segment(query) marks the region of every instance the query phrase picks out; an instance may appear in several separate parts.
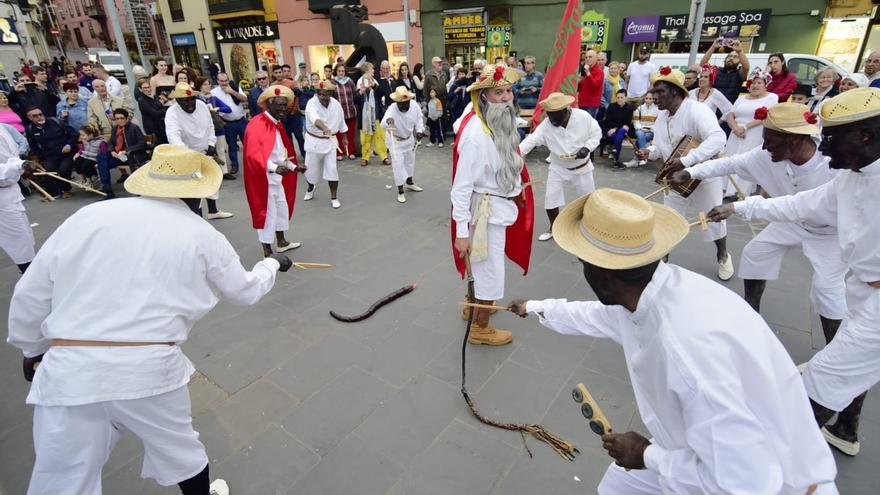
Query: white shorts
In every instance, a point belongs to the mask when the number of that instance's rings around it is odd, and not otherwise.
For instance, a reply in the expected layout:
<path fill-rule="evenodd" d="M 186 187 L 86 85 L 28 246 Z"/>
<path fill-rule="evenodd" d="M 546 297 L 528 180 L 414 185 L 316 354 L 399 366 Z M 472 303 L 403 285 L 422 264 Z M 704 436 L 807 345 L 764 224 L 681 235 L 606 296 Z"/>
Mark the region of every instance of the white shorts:
<path fill-rule="evenodd" d="M 707 212 L 714 207 L 723 204 L 721 182 L 719 178 L 703 180 L 690 196 L 686 198 L 675 192 L 667 192 L 664 197 L 664 204 L 674 209 L 689 221 L 698 216 L 699 212 Z M 703 242 L 712 242 L 727 236 L 726 221 L 721 222 L 710 222 L 708 230 L 701 230 Z"/>
<path fill-rule="evenodd" d="M 123 432 L 129 430 L 143 441 L 145 451 L 141 477 L 155 479 L 161 486 L 171 486 L 195 476 L 207 466 L 208 458 L 204 448 L 192 426 L 190 397 L 187 387 L 183 386 L 170 392 L 140 399 L 102 402 L 76 406 L 35 406 L 33 432 L 36 458 L 28 491 L 29 495 L 56 494 L 101 495 L 102 469 Z"/>
<path fill-rule="evenodd" d="M 306 167 L 305 176 L 308 183 L 314 185 L 322 178 L 327 181 L 338 181 L 337 163 L 335 151 L 331 151 L 327 153 L 322 153 L 309 151 L 306 156 Z"/>
<path fill-rule="evenodd" d="M 564 188 L 564 183 L 571 183 L 574 187 L 578 197 L 591 193 L 595 190 L 595 184 L 592 169 L 592 165 L 585 166 L 584 169 L 590 169 L 585 171 L 580 170 L 576 171 L 562 170 L 556 166 L 552 165 L 549 167 L 545 195 L 545 201 L 544 208 L 548 210 L 561 207 L 565 205 Z"/>
<path fill-rule="evenodd" d="M 848 311 L 839 329 L 831 342 L 815 355 L 809 362 L 803 375 L 804 384 L 810 398 L 824 407 L 840 412 L 856 397 L 870 388 L 880 380 L 880 289 L 875 289 L 851 276 L 846 285 Z"/>
<path fill-rule="evenodd" d="M 35 255 L 34 247 L 35 243 L 32 229 L 28 218 L 23 208 L 17 211 L 0 210 L 0 248 L 2 248 L 15 264 L 19 265 L 31 262 Z M 12 187 L 19 187 L 15 183 Z"/>
<path fill-rule="evenodd" d="M 394 143 L 397 148 L 392 151 L 392 167 L 394 178 L 395 186 L 403 186 L 407 179 L 414 176 L 414 163 L 415 157 L 412 145 Z M 393 139 L 390 135 L 387 139 Z"/>
<path fill-rule="evenodd" d="M 262 229 L 257 229 L 259 241 L 264 244 L 272 244 L 275 240 L 276 236 L 276 232 L 289 230 L 289 224 L 288 207 L 284 191 L 283 186 L 269 184 L 268 190 L 266 218 Z"/>
<path fill-rule="evenodd" d="M 472 271 L 474 278 L 475 298 L 486 301 L 497 301 L 503 299 L 505 280 L 505 262 L 506 226 L 487 224 L 488 257 L 481 261 L 472 263 Z M 473 229 L 471 229 L 471 239 L 473 239 Z"/>
<path fill-rule="evenodd" d="M 795 224 L 772 222 L 743 248 L 738 274 L 742 279 L 759 280 L 777 280 L 784 254 L 791 248 L 800 246 L 813 267 L 813 273 L 810 299 L 818 314 L 829 319 L 842 319 L 846 313 L 846 294 L 845 277 L 848 270 L 847 265 L 842 260 L 837 235 L 814 234 Z"/>

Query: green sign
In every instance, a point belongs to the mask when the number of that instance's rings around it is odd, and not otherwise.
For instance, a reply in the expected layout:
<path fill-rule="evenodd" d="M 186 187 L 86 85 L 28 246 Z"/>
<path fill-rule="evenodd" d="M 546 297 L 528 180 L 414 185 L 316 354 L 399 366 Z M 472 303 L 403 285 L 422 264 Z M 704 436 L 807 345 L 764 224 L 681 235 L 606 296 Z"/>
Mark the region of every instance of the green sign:
<path fill-rule="evenodd" d="M 499 47 L 510 46 L 511 34 L 511 25 L 492 25 L 494 26 L 489 26 L 487 34 L 486 43 L 487 47 Z"/>
<path fill-rule="evenodd" d="M 607 47 L 609 18 L 600 13 L 590 9 L 581 16 L 581 40 L 582 44 L 590 45 L 599 50 L 605 50 Z"/>

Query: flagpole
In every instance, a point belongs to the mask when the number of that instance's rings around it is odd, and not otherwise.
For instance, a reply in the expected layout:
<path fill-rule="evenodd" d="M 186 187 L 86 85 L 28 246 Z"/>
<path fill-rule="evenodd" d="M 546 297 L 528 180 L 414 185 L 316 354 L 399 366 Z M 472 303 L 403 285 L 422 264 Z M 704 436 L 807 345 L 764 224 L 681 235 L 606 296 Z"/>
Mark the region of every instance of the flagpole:
<path fill-rule="evenodd" d="M 695 5 L 695 10 L 693 7 L 691 11 L 695 13 L 689 24 L 693 26 L 692 38 L 688 62 L 688 66 L 693 65 L 696 61 L 697 54 L 702 31 L 703 21 L 707 0 L 692 0 L 692 6 Z"/>

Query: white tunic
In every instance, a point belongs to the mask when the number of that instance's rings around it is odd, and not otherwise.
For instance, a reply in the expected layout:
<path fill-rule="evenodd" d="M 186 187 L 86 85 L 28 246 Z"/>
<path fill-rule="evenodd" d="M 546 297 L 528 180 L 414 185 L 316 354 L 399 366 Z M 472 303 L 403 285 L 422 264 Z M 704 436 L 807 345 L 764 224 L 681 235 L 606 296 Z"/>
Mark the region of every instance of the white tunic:
<path fill-rule="evenodd" d="M 18 146 L 12 137 L 7 131 L 0 130 L 0 211 L 17 212 L 25 211 L 22 203 L 23 197 L 17 183 L 21 175 L 23 161 L 19 157 L 19 150 Z"/>
<path fill-rule="evenodd" d="M 733 105 L 721 92 L 713 88 L 712 88 L 708 97 L 704 100 L 699 100 L 699 87 L 689 91 L 690 98 L 703 104 L 710 108 L 713 113 L 720 111 L 722 116 L 728 113 L 731 109 Z"/>
<path fill-rule="evenodd" d="M 527 302 L 528 312 L 538 313 L 542 324 L 562 334 L 609 338 L 622 345 L 640 414 L 653 439 L 643 456 L 647 469 L 656 474 L 664 493 L 804 494 L 811 484 L 832 482 L 837 474 L 832 454 L 817 428 L 800 376 L 789 355 L 763 320 L 737 295 L 718 284 L 682 268 L 661 263 L 642 295 L 634 314 L 621 306 L 606 306 L 598 302 L 567 302 L 563 298 Z"/>
<path fill-rule="evenodd" d="M 198 152 L 203 153 L 211 146 L 215 146 L 217 140 L 210 111 L 205 103 L 197 99 L 195 111 L 190 114 L 181 109 L 177 103 L 168 108 L 165 118 L 165 128 L 169 144 L 179 145 Z"/>
<path fill-rule="evenodd" d="M 23 264 L 31 261 L 35 255 L 33 232 L 22 202 L 23 198 L 18 185 L 18 181 L 21 175 L 23 162 L 19 157 L 19 148 L 11 133 L 18 133 L 15 129 L 9 127 L 0 130 L 0 249 L 4 250 L 15 264 Z"/>
<path fill-rule="evenodd" d="M 305 151 L 312 153 L 328 153 L 336 150 L 336 142 L 333 138 L 323 139 L 314 136 L 323 136 L 323 131 L 314 124 L 318 119 L 334 134 L 347 132 L 348 128 L 345 122 L 343 110 L 337 99 L 331 97 L 327 107 L 321 104 L 317 95 L 307 102 L 305 112 L 305 125 L 306 129 L 305 142 Z"/>
<path fill-rule="evenodd" d="M 570 169 L 589 161 L 589 157 L 580 160 L 560 157 L 567 155 L 575 155 L 581 148 L 585 147 L 592 151 L 598 147 L 602 136 L 602 131 L 597 121 L 587 112 L 574 107 L 571 111 L 571 116 L 566 127 L 558 127 L 553 125 L 549 119 L 544 119 L 519 145 L 520 152 L 524 157 L 537 146 L 544 145 L 550 150 L 550 168 Z M 584 173 L 591 172 L 594 168 L 592 162 L 576 172 Z"/>
<path fill-rule="evenodd" d="M 411 103 L 407 112 L 401 112 L 396 102 L 388 108 L 385 113 L 381 123 L 382 128 L 387 129 L 391 127 L 395 128 L 393 135 L 394 139 L 393 143 L 388 143 L 389 147 L 394 146 L 398 149 L 412 149 L 415 144 L 414 134 L 419 133 L 424 134 L 425 129 L 424 125 L 423 116 L 420 109 L 417 104 Z M 386 121 L 390 118 L 394 121 L 394 125 L 389 125 Z"/>
<path fill-rule="evenodd" d="M 161 394 L 185 385 L 195 368 L 177 345 L 118 347 L 50 347 L 49 339 L 58 338 L 100 341 L 185 342 L 193 325 L 223 298 L 237 305 L 254 304 L 272 288 L 280 264 L 272 258 L 261 259 L 249 273 L 242 267 L 233 246 L 212 225 L 195 214 L 180 200 L 139 197 L 89 204 L 72 215 L 50 236 L 14 290 L 10 305 L 8 342 L 21 349 L 27 358 L 46 353 L 34 377 L 27 404 L 71 406 L 105 401 L 135 399 Z M 137 246 L 137 259 L 132 259 L 126 246 Z"/>
<path fill-rule="evenodd" d="M 694 100 L 684 99 L 675 114 L 670 116 L 669 110 L 660 110 L 654 128 L 654 136 L 653 143 L 648 149 L 652 160 L 661 158 L 665 161 L 669 158 L 682 137 L 689 135 L 699 140 L 701 144 L 681 159 L 682 164 L 686 167 L 708 160 L 722 151 L 724 147 L 726 138 L 724 132 L 720 127 L 714 113 L 706 106 Z"/>

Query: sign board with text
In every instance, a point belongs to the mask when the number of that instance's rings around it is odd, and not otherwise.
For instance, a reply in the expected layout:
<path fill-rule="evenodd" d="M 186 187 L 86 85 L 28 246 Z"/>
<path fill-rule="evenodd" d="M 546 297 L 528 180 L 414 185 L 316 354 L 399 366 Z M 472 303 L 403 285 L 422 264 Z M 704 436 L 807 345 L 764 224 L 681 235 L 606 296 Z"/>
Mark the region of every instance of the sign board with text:
<path fill-rule="evenodd" d="M 740 37 L 754 37 L 766 35 L 772 11 L 771 9 L 759 9 L 705 13 L 703 20 L 701 37 L 706 38 L 727 37 L 731 38 Z M 632 16 L 624 19 L 623 28 L 623 41 L 627 43 L 685 40 L 689 40 L 691 36 L 687 33 L 688 21 L 688 14 L 660 16 Z"/>
<path fill-rule="evenodd" d="M 443 17 L 443 31 L 445 44 L 485 44 L 487 39 L 487 31 L 485 15 L 483 11 L 471 11 L 473 12 L 455 13 L 446 13 Z"/>
<path fill-rule="evenodd" d="M 584 13 L 581 18 L 582 25 L 581 30 L 581 40 L 582 44 L 590 45 L 599 50 L 605 50 L 607 47 L 609 18 L 598 12 L 591 10 Z"/>
<path fill-rule="evenodd" d="M 245 42 L 269 40 L 279 39 L 278 28 L 278 23 L 274 21 L 272 22 L 267 22 L 242 26 L 220 27 L 214 29 L 215 37 L 218 42 Z"/>

